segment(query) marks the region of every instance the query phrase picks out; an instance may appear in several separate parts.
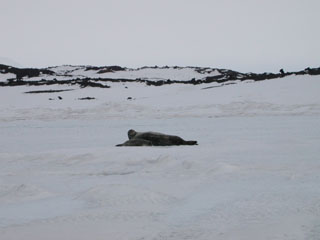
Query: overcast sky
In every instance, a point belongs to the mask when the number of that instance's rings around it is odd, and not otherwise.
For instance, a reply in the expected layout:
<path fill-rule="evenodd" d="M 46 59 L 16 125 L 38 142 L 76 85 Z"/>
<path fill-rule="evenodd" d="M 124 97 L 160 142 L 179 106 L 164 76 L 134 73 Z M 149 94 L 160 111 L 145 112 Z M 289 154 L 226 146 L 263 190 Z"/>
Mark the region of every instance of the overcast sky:
<path fill-rule="evenodd" d="M 26 67 L 41 67 L 65 64 L 106 65 L 118 65 L 130 67 L 174 65 L 185 66 L 203 66 L 225 68 L 246 72 L 278 71 L 281 67 L 288 71 L 320 66 L 320 33 L 319 29 L 320 17 L 320 0 L 314 0 L 51 0 L 1 0 L 0 11 L 1 32 L 0 43 L 0 56 L 11 59 Z"/>

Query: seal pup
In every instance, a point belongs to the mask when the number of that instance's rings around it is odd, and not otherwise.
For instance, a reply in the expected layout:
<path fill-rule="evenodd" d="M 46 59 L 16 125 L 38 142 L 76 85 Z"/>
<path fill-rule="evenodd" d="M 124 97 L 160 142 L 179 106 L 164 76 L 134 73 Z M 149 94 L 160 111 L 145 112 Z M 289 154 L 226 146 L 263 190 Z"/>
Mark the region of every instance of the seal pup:
<path fill-rule="evenodd" d="M 116 145 L 117 147 L 124 146 L 152 146 L 152 142 L 147 140 L 141 139 L 131 139 L 121 144 Z"/>
<path fill-rule="evenodd" d="M 165 134 L 156 132 L 136 132 L 135 130 L 131 129 L 128 132 L 128 136 L 129 140 L 136 139 L 141 139 L 146 140 L 151 142 L 153 146 L 162 146 L 181 145 L 197 145 L 197 141 L 187 141 L 178 136 L 170 135 Z"/>

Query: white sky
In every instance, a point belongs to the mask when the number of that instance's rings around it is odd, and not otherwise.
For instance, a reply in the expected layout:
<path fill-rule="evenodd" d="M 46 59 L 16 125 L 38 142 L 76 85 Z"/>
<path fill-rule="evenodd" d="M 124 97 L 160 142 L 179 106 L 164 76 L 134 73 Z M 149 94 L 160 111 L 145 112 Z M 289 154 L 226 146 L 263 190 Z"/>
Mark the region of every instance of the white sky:
<path fill-rule="evenodd" d="M 147 65 L 156 65 L 203 66 L 225 68 L 246 72 L 250 71 L 257 72 L 271 71 L 276 72 L 281 68 L 289 71 L 320 66 L 320 33 L 319 29 L 320 17 L 320 0 L 314 0 L 53 0 L 1 0 L 0 9 L 1 34 L 0 39 L 0 56 L 11 59 L 26 67 L 41 67 L 64 64 L 117 65 L 132 67 L 139 67 Z"/>

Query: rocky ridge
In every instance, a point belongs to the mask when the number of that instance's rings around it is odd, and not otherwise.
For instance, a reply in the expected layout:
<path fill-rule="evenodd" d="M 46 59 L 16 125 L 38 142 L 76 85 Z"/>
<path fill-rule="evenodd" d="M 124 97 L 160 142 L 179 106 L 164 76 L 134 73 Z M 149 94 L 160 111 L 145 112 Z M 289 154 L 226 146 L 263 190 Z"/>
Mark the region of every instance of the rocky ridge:
<path fill-rule="evenodd" d="M 68 65 L 44 68 L 18 68 L 0 64 L 0 86 L 33 86 L 52 85 L 56 84 L 63 85 L 77 85 L 81 87 L 90 87 L 109 88 L 108 82 L 138 82 L 153 86 L 159 86 L 167 84 L 200 84 L 217 82 L 221 84 L 232 81 L 243 81 L 248 80 L 259 81 L 284 77 L 290 75 L 320 75 L 320 68 L 307 68 L 301 71 L 293 72 L 285 72 L 281 69 L 278 73 L 244 73 L 225 69 L 194 67 L 156 67 L 145 67 L 134 69 L 117 66 L 104 66 L 100 67 L 92 66 L 76 66 Z"/>

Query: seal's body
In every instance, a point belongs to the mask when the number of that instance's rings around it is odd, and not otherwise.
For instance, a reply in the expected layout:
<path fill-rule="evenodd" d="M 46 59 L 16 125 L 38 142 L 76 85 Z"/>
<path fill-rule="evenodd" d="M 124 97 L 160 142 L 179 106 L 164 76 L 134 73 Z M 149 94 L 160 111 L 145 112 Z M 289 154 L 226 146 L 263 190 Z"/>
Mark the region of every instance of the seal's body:
<path fill-rule="evenodd" d="M 115 145 L 118 146 L 152 146 L 152 142 L 147 140 L 141 139 L 131 139 L 127 141 L 122 144 Z"/>
<path fill-rule="evenodd" d="M 180 137 L 179 136 L 169 135 L 161 133 L 155 132 L 136 132 L 136 131 L 132 129 L 128 131 L 128 136 L 130 140 L 135 139 L 141 139 L 146 140 L 151 142 L 153 146 L 162 146 L 181 145 L 197 145 L 197 141 L 186 141 Z"/>

